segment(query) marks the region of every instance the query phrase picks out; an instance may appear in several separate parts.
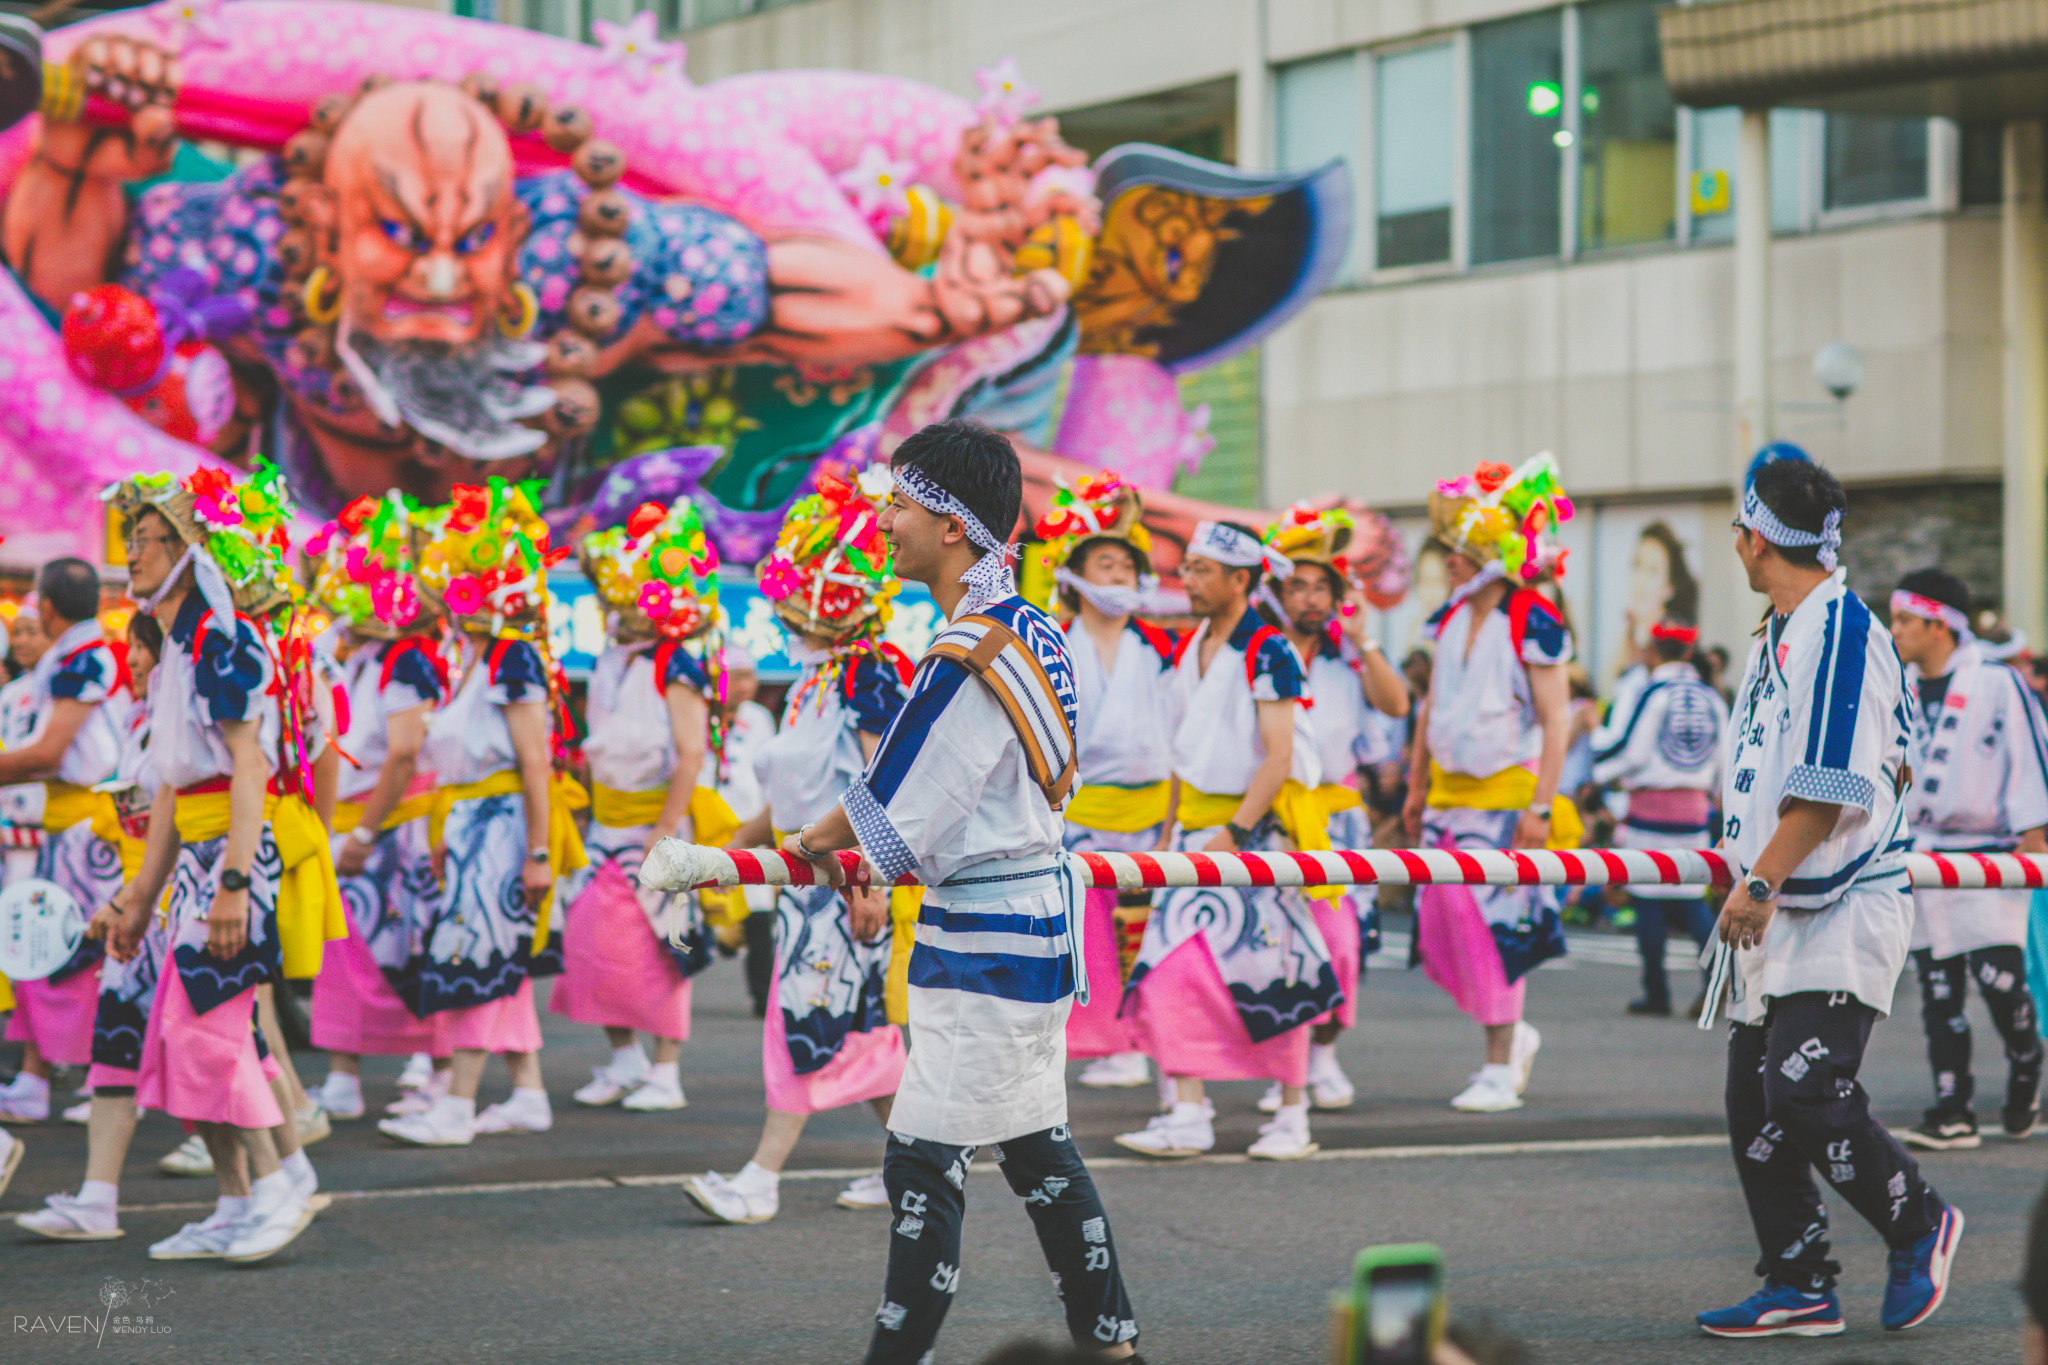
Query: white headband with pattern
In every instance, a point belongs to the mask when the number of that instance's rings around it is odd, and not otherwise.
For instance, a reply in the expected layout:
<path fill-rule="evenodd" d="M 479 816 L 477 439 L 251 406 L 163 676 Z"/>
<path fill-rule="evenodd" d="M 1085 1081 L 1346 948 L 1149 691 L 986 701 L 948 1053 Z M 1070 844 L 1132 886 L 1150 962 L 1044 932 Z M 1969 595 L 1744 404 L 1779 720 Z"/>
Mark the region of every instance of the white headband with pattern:
<path fill-rule="evenodd" d="M 1967 615 L 1955 607 L 1904 589 L 1894 590 L 1890 600 L 1890 610 L 1895 614 L 1904 612 L 1947 625 L 1960 641 L 1971 635 Z"/>
<path fill-rule="evenodd" d="M 1745 492 L 1740 515 L 1741 523 L 1772 545 L 1780 547 L 1817 547 L 1816 560 L 1823 569 L 1832 572 L 1837 567 L 1842 513 L 1840 509 L 1829 510 L 1820 533 L 1792 528 L 1783 523 L 1762 500 L 1753 485 Z"/>
<path fill-rule="evenodd" d="M 934 515 L 960 517 L 969 542 L 986 552 L 957 580 L 969 586 L 969 593 L 958 611 L 962 616 L 1018 593 L 1009 560 L 1021 553 L 1017 547 L 997 538 L 963 502 L 913 466 L 893 467 L 895 489 Z"/>
<path fill-rule="evenodd" d="M 1201 521 L 1187 545 L 1187 553 L 1201 556 L 1231 567 L 1259 568 L 1262 564 L 1276 580 L 1292 577 L 1294 564 L 1280 551 L 1237 529 L 1212 521 Z"/>

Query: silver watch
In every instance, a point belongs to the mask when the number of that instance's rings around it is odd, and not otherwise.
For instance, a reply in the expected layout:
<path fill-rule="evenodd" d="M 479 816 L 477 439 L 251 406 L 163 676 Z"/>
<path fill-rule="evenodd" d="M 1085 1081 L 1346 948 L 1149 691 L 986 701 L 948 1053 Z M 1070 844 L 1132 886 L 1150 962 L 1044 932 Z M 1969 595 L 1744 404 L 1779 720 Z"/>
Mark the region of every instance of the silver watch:
<path fill-rule="evenodd" d="M 548 850 L 544 848 L 536 848 L 528 851 L 526 855 L 526 862 L 544 866 L 548 865 L 550 861 Z"/>
<path fill-rule="evenodd" d="M 1745 880 L 1744 889 L 1750 900 L 1756 903 L 1766 903 L 1775 899 L 1779 889 L 1760 877 L 1752 875 Z"/>

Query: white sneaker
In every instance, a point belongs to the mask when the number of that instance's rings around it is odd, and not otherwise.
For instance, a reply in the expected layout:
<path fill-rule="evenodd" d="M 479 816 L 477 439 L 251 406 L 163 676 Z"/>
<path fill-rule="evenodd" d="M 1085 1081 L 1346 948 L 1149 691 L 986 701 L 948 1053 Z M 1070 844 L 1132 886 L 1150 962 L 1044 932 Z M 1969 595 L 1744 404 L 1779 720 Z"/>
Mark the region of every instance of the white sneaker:
<path fill-rule="evenodd" d="M 45 1089 L 33 1094 L 19 1094 L 0 1089 L 0 1120 L 24 1123 L 38 1123 L 48 1120 L 50 1109 L 49 1092 Z"/>
<path fill-rule="evenodd" d="M 636 1087 L 621 1103 L 622 1109 L 637 1112 L 653 1112 L 679 1110 L 687 1106 L 687 1099 L 679 1083 L 671 1083 L 665 1079 L 649 1079 Z"/>
<path fill-rule="evenodd" d="M 1512 1065 L 1488 1064 L 1475 1074 L 1467 1088 L 1451 1101 L 1451 1108 L 1464 1112 L 1498 1112 L 1522 1107 L 1523 1101 L 1516 1092 L 1514 1082 L 1516 1073 Z"/>
<path fill-rule="evenodd" d="M 332 1129 L 328 1115 L 323 1106 L 316 1099 L 304 1109 L 298 1111 L 295 1116 L 298 1140 L 301 1148 L 315 1144 L 331 1135 Z"/>
<path fill-rule="evenodd" d="M 414 1091 L 426 1088 L 432 1079 L 434 1072 L 431 1056 L 424 1053 L 414 1053 L 409 1058 L 396 1083 L 398 1089 L 402 1091 Z"/>
<path fill-rule="evenodd" d="M 573 1099 L 579 1104 L 596 1107 L 601 1107 L 619 1103 L 634 1090 L 637 1081 L 616 1077 L 608 1066 L 593 1069 L 591 1081 L 573 1092 Z"/>
<path fill-rule="evenodd" d="M 431 1110 L 436 1099 L 441 1097 L 430 1090 L 423 1089 L 407 1092 L 385 1106 L 386 1115 L 401 1117 L 423 1114 Z"/>
<path fill-rule="evenodd" d="M 888 1209 L 891 1204 L 883 1176 L 878 1173 L 858 1178 L 838 1194 L 836 1202 L 839 1207 L 856 1210 Z"/>
<path fill-rule="evenodd" d="M 83 1101 L 63 1110 L 61 1116 L 64 1122 L 79 1125 L 87 1125 L 89 1121 L 92 1105 L 90 1097 Z"/>
<path fill-rule="evenodd" d="M 1533 1064 L 1541 1045 L 1541 1035 L 1534 1027 L 1524 1022 L 1517 1021 L 1511 1051 L 1510 1065 L 1516 1070 L 1515 1093 L 1519 1095 L 1525 1091 Z"/>
<path fill-rule="evenodd" d="M 1144 1053 L 1136 1052 L 1125 1052 L 1095 1058 L 1085 1066 L 1077 1079 L 1079 1084 L 1088 1088 L 1125 1088 L 1143 1086 L 1151 1080 L 1149 1060 Z"/>
<path fill-rule="evenodd" d="M 378 1125 L 379 1131 L 399 1141 L 422 1146 L 458 1146 L 471 1144 L 478 1124 L 471 1106 L 443 1096 L 423 1111 L 382 1120 Z"/>
<path fill-rule="evenodd" d="M 25 1144 L 19 1139 L 15 1138 L 4 1129 L 0 1129 L 0 1194 L 4 1194 L 25 1155 Z"/>
<path fill-rule="evenodd" d="M 124 1235 L 118 1224 L 118 1212 L 113 1204 L 86 1204 L 69 1194 L 59 1193 L 47 1197 L 45 1209 L 22 1214 L 14 1220 L 23 1229 L 54 1240 L 67 1241 L 92 1241 L 117 1239 Z"/>
<path fill-rule="evenodd" d="M 167 1175 L 197 1177 L 214 1174 L 213 1160 L 202 1138 L 195 1133 L 158 1161 L 159 1169 Z"/>
<path fill-rule="evenodd" d="M 708 1173 L 685 1180 L 684 1188 L 689 1197 L 711 1217 L 730 1224 L 756 1224 L 770 1221 L 779 1209 L 779 1183 L 762 1188 L 752 1182 L 741 1185 L 742 1176 L 729 1179 L 716 1173 Z"/>
<path fill-rule="evenodd" d="M 236 1233 L 240 1223 L 217 1209 L 204 1220 L 186 1225 L 170 1237 L 151 1246 L 148 1254 L 152 1259 L 168 1260 L 218 1259 L 224 1256 Z"/>
<path fill-rule="evenodd" d="M 366 1111 L 359 1078 L 345 1073 L 334 1072 L 329 1074 L 319 1089 L 311 1094 L 314 1101 L 332 1119 L 353 1120 L 362 1118 Z"/>
<path fill-rule="evenodd" d="M 1309 1090 L 1309 1095 L 1314 1107 L 1319 1110 L 1331 1111 L 1347 1109 L 1356 1101 L 1356 1089 L 1341 1072 L 1334 1075 L 1312 1080 Z"/>
<path fill-rule="evenodd" d="M 1269 1115 L 1278 1113 L 1282 1105 L 1283 1097 L 1283 1085 L 1276 1080 L 1269 1087 L 1268 1091 L 1263 1094 L 1257 1103 L 1257 1109 L 1261 1112 Z"/>
<path fill-rule="evenodd" d="M 1154 1117 L 1143 1131 L 1119 1135 L 1115 1140 L 1119 1145 L 1145 1155 L 1166 1158 L 1182 1158 L 1200 1155 L 1211 1150 L 1215 1143 L 1211 1110 L 1207 1105 L 1190 1102 L 1177 1102 L 1170 1113 Z"/>
<path fill-rule="evenodd" d="M 540 1133 L 552 1128 L 552 1111 L 545 1092 L 515 1089 L 508 1101 L 492 1104 L 477 1114 L 474 1130 L 479 1134 Z"/>
<path fill-rule="evenodd" d="M 253 1210 L 248 1218 L 235 1225 L 233 1236 L 221 1254 L 226 1261 L 245 1264 L 263 1260 L 290 1244 L 313 1221 L 314 1211 L 308 1203 L 294 1195 L 280 1200 L 270 1208 Z"/>
<path fill-rule="evenodd" d="M 1320 1146 L 1310 1139 L 1307 1102 L 1290 1106 L 1282 1106 L 1274 1119 L 1260 1126 L 1261 1137 L 1246 1150 L 1250 1158 L 1267 1160 L 1292 1160 L 1314 1155 Z"/>

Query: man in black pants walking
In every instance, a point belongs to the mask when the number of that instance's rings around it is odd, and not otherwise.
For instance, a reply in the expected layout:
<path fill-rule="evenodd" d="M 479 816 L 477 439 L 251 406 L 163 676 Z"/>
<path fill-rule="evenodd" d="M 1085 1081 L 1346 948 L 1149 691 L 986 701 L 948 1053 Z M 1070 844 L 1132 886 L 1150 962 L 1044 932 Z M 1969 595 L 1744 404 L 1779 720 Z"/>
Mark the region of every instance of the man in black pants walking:
<path fill-rule="evenodd" d="M 1845 1330 L 1815 1170 L 1886 1240 L 1891 1256 L 1880 1321 L 1889 1331 L 1914 1327 L 1933 1313 L 1944 1298 L 1964 1218 L 1926 1184 L 1911 1157 L 1873 1116 L 1857 1076 L 1873 1025 L 1889 1006 L 1906 957 L 1913 919 L 1904 827 L 1911 701 L 1890 637 L 1846 584 L 1835 563 L 1846 499 L 1833 475 L 1801 457 L 1756 466 L 1736 523 L 1735 548 L 1753 589 L 1770 597 L 1772 608 L 1741 681 L 1724 782 L 1724 849 L 1739 870 L 1719 924 L 1719 938 L 1734 954 L 1726 1102 L 1734 1159 L 1762 1250 L 1763 1288 L 1739 1305 L 1698 1315 L 1702 1330 L 1715 1336 L 1834 1335 Z"/>
<path fill-rule="evenodd" d="M 1891 597 L 1892 634 L 1920 703 L 1912 753 L 1914 786 L 1906 799 L 1907 823 L 1918 849 L 1957 853 L 2048 852 L 2048 719 L 2019 672 L 1982 654 L 1968 628 L 1969 594 L 1960 580 L 1936 568 L 1907 574 Z M 1930 1150 L 1979 1147 L 1981 1140 L 1973 1107 L 1970 1025 L 1965 1010 L 1967 983 L 1974 981 L 2005 1044 L 2009 1075 L 2002 1127 L 2010 1139 L 2026 1138 L 2038 1127 L 2043 1044 L 2024 968 L 2031 892 L 1919 890 L 1916 895 L 1917 916 L 1913 940 L 1936 1102 L 1919 1125 L 1901 1134 L 1908 1144 Z"/>

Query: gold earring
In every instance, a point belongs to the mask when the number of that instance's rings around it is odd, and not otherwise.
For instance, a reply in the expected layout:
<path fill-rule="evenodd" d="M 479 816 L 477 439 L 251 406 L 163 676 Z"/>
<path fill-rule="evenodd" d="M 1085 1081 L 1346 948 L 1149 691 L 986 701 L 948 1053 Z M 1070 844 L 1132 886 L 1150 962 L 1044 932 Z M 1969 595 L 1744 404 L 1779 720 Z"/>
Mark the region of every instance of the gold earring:
<path fill-rule="evenodd" d="M 509 325 L 501 314 L 497 321 L 503 335 L 513 339 L 523 339 L 531 334 L 537 322 L 539 307 L 537 295 L 530 285 L 523 281 L 514 281 L 513 294 L 519 305 L 518 322 Z"/>
<path fill-rule="evenodd" d="M 326 326 L 337 320 L 342 310 L 340 295 L 337 289 L 333 303 L 324 306 L 321 301 L 331 280 L 331 274 L 327 266 L 319 265 L 309 274 L 303 293 L 302 299 L 307 317 L 317 325 Z"/>

